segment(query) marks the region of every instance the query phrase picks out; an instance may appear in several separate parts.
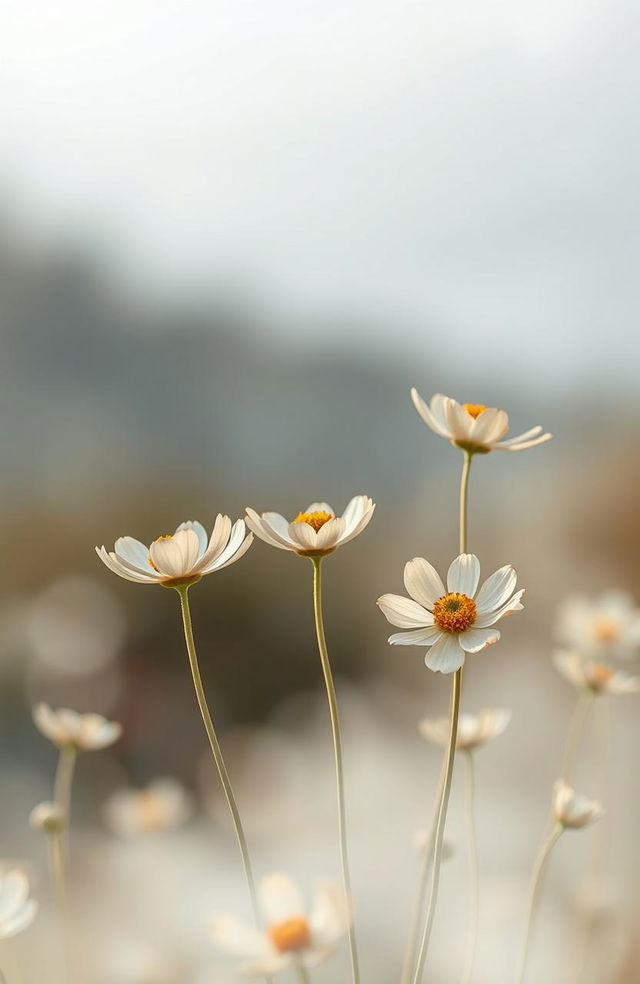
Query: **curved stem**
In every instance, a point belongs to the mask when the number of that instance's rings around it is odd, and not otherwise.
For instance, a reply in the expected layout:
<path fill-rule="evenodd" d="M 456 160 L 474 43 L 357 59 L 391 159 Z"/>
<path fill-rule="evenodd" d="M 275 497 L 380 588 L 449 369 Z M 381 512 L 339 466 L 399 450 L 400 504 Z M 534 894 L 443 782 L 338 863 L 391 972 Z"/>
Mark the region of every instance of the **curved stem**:
<path fill-rule="evenodd" d="M 461 479 L 459 513 L 459 551 L 461 554 L 467 551 L 468 502 L 469 478 L 472 456 L 469 452 L 464 452 L 464 460 Z"/>
<path fill-rule="evenodd" d="M 62 854 L 61 860 L 64 864 L 64 855 L 68 854 L 71 814 L 71 800 L 73 780 L 77 758 L 77 748 L 73 745 L 66 745 L 61 748 L 54 783 L 54 800 L 61 808 L 63 812 L 64 834 L 60 847 Z"/>
<path fill-rule="evenodd" d="M 517 971 L 514 980 L 515 984 L 523 984 L 532 930 L 538 904 L 542 878 L 552 849 L 563 832 L 562 824 L 557 823 L 549 836 L 543 843 L 535 862 L 532 875 L 524 937 Z"/>
<path fill-rule="evenodd" d="M 477 946 L 479 922 L 479 871 L 477 837 L 475 823 L 475 773 L 473 752 L 469 749 L 464 752 L 465 766 L 466 803 L 469 846 L 469 855 L 471 890 L 470 907 L 469 939 L 465 964 L 460 984 L 470 984 L 473 974 Z"/>
<path fill-rule="evenodd" d="M 348 936 L 353 984 L 360 984 L 359 965 L 356 941 L 346 831 L 346 818 L 341 731 L 335 686 L 326 643 L 322 611 L 322 579 L 321 575 L 322 557 L 311 557 L 313 568 L 313 598 L 315 627 L 319 652 L 324 678 L 330 716 L 333 741 L 338 811 L 338 822 L 343 888 L 351 909 L 351 919 L 348 931 Z"/>
<path fill-rule="evenodd" d="M 239 848 L 256 924 L 259 924 L 259 911 L 255 884 L 245 835 L 238 808 L 206 698 L 199 668 L 193 633 L 188 596 L 188 585 L 176 588 L 180 598 L 185 640 L 196 696 L 199 707 L 213 756 L 231 815 Z"/>
<path fill-rule="evenodd" d="M 434 806 L 434 816 L 423 853 L 417 895 L 412 913 L 400 980 L 401 984 L 410 984 L 412 971 L 415 959 L 421 916 L 424 909 L 433 852 L 438 812 L 444 786 L 446 771 L 446 762 L 444 758 L 437 788 Z"/>
<path fill-rule="evenodd" d="M 582 690 L 578 696 L 571 719 L 568 731 L 567 738 L 563 755 L 561 777 L 567 784 L 571 785 L 577 757 L 580 741 L 589 710 L 593 700 L 592 691 Z"/>
<path fill-rule="evenodd" d="M 445 779 L 437 817 L 433 857 L 433 872 L 428 902 L 426 921 L 420 945 L 416 967 L 412 984 L 420 984 L 424 969 L 436 909 L 445 825 L 451 788 L 455 755 L 462 684 L 462 668 L 454 673 L 452 689 L 449 745 L 447 749 L 445 764 Z"/>

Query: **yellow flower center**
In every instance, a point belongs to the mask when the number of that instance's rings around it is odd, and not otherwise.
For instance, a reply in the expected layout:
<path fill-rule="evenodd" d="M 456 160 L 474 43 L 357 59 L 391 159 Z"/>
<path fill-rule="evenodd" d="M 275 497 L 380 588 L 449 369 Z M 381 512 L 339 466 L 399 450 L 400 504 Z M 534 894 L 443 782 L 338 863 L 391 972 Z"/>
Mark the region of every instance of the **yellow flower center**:
<path fill-rule="evenodd" d="M 174 534 L 165 534 L 158 537 L 154 542 L 162 541 L 165 540 L 169 540 L 173 538 Z M 153 561 L 151 555 L 149 555 L 148 560 L 149 565 L 155 570 L 159 572 L 157 567 Z"/>
<path fill-rule="evenodd" d="M 161 829 L 164 825 L 166 818 L 166 814 L 156 795 L 150 790 L 144 790 L 138 794 L 138 804 L 140 821 L 142 826 L 147 829 Z"/>
<path fill-rule="evenodd" d="M 311 942 L 310 928 L 306 918 L 302 916 L 294 916 L 282 922 L 272 925 L 268 930 L 268 934 L 271 941 L 280 953 L 299 951 L 309 947 Z"/>
<path fill-rule="evenodd" d="M 325 511 L 315 511 L 310 513 L 300 512 L 293 521 L 293 523 L 305 523 L 311 526 L 316 532 L 329 521 L 335 517 L 333 515 Z"/>
<path fill-rule="evenodd" d="M 434 607 L 434 619 L 436 624 L 441 630 L 451 633 L 460 633 L 465 631 L 475 622 L 477 615 L 477 609 L 474 600 L 462 593 L 450 592 L 438 599 Z"/>
<path fill-rule="evenodd" d="M 618 626 L 613 620 L 602 617 L 596 620 L 593 629 L 594 635 L 597 641 L 605 643 L 609 642 L 613 642 L 618 638 L 619 632 Z"/>
<path fill-rule="evenodd" d="M 487 405 L 479 404 L 464 403 L 463 407 L 468 414 L 475 419 L 483 412 L 487 409 Z"/>

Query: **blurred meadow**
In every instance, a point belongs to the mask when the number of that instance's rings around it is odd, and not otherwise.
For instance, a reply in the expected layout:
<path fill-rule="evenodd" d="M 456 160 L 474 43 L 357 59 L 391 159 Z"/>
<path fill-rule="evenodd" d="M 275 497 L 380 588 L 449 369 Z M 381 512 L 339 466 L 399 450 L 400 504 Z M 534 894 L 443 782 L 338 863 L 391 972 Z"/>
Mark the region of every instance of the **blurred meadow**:
<path fill-rule="evenodd" d="M 325 563 L 325 618 L 343 720 L 349 834 L 364 981 L 385 984 L 398 975 L 419 862 L 413 836 L 430 822 L 442 754 L 417 732 L 420 718 L 447 713 L 449 680 L 425 670 L 421 649 L 388 647 L 389 627 L 374 603 L 383 592 L 401 592 L 404 561 L 424 554 L 442 571 L 456 554 L 460 455 L 426 428 L 411 405 L 409 388 L 508 409 L 514 434 L 541 423 L 555 440 L 521 455 L 478 455 L 471 476 L 469 537 L 485 575 L 510 562 L 527 590 L 523 615 L 509 621 L 500 644 L 468 658 L 462 708 L 507 707 L 514 713 L 507 734 L 477 754 L 477 806 L 482 920 L 474 984 L 510 982 L 522 931 L 529 880 L 576 695 L 551 663 L 557 608 L 568 595 L 622 588 L 640 602 L 640 422 L 637 253 L 640 138 L 634 122 L 640 13 L 628 4 L 587 0 L 408 2 L 114 2 L 107 5 L 8 0 L 0 11 L 0 397 L 4 563 L 0 566 L 0 860 L 25 870 L 42 909 L 30 930 L 0 944 L 0 965 L 8 984 L 62 984 L 43 837 L 27 824 L 32 806 L 51 797 L 56 754 L 31 721 L 35 703 L 97 712 L 124 725 L 116 745 L 80 758 L 73 797 L 70 901 L 74 927 L 75 984 L 232 984 L 235 965 L 214 948 L 208 927 L 215 911 L 250 915 L 235 843 L 193 695 L 174 592 L 126 583 L 103 569 L 92 548 L 127 534 L 149 542 L 189 518 L 211 527 L 218 511 L 240 518 L 246 506 L 293 515 L 321 498 L 339 511 L 358 493 L 378 503 L 368 530 Z M 191 603 L 203 674 L 258 873 L 288 870 L 310 891 L 316 878 L 339 878 L 330 733 L 314 633 L 309 564 L 257 540 L 241 562 L 193 587 Z M 550 864 L 532 949 L 528 984 L 634 984 L 638 976 L 640 779 L 633 758 L 638 741 L 638 695 L 612 700 L 604 898 L 585 912 L 593 832 L 564 837 Z M 454 855 L 446 864 L 425 981 L 458 982 L 468 902 L 462 775 L 456 771 L 447 833 Z M 189 793 L 189 815 L 177 828 L 129 836 L 111 828 L 103 808 L 115 791 L 170 776 Z M 595 736 L 589 731 L 578 770 L 580 788 L 596 795 Z M 312 974 L 314 984 L 349 980 L 346 948 Z"/>

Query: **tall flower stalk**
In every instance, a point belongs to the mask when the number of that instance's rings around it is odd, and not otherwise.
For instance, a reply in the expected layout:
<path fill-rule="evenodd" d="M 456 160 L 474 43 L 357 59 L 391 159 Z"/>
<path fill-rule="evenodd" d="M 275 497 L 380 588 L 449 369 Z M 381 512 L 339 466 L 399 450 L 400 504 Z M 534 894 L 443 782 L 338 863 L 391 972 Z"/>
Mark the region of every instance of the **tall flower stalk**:
<path fill-rule="evenodd" d="M 254 878 L 247 843 L 239 811 L 220 745 L 206 698 L 200 672 L 192 625 L 188 595 L 190 584 L 184 584 L 176 587 L 180 599 L 185 641 L 194 687 L 199 708 L 212 753 L 232 819 L 256 923 L 259 922 L 258 902 Z"/>
<path fill-rule="evenodd" d="M 444 761 L 444 781 L 437 812 L 432 857 L 432 875 L 424 928 L 419 948 L 413 980 L 413 984 L 420 984 L 423 975 L 437 904 L 444 835 L 453 774 L 462 688 L 463 666 L 454 672 L 452 683 L 449 738 Z M 467 523 L 469 478 L 472 454 L 465 450 L 460 489 L 459 524 L 459 554 L 467 554 Z"/>
<path fill-rule="evenodd" d="M 477 947 L 479 923 L 479 870 L 477 837 L 475 819 L 475 770 L 474 755 L 472 749 L 468 749 L 464 752 L 466 799 L 467 829 L 469 857 L 470 879 L 470 900 L 469 933 L 465 962 L 461 979 L 461 984 L 470 984 L 473 974 Z"/>
<path fill-rule="evenodd" d="M 333 743 L 338 813 L 338 826 L 343 887 L 347 898 L 351 901 L 352 897 L 346 828 L 346 817 L 342 742 L 339 713 L 334 681 L 325 636 L 322 606 L 322 556 L 310 557 L 313 568 L 313 596 L 314 618 L 317 641 L 326 690 L 330 717 Z M 359 984 L 360 976 L 353 912 L 348 929 L 348 941 L 353 982 Z"/>
<path fill-rule="evenodd" d="M 546 869 L 551 852 L 563 832 L 564 828 L 560 822 L 556 821 L 550 833 L 542 843 L 535 861 L 531 878 L 524 933 L 514 984 L 523 984 L 530 944 L 532 931 L 538 906 L 543 876 Z"/>

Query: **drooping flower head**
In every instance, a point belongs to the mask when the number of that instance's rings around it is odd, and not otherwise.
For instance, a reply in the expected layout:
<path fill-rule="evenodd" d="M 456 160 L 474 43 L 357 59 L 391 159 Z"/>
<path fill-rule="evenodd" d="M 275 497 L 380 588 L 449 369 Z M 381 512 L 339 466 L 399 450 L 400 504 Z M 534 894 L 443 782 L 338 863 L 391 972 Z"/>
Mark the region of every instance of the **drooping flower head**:
<path fill-rule="evenodd" d="M 158 778 L 142 790 L 128 789 L 118 790 L 108 799 L 103 809 L 104 818 L 108 826 L 116 833 L 122 836 L 131 837 L 152 832 L 176 829 L 187 821 L 193 812 L 193 803 L 192 798 L 178 781 L 171 778 Z"/>
<path fill-rule="evenodd" d="M 626 591 L 610 590 L 593 599 L 581 595 L 569 596 L 559 609 L 556 630 L 558 640 L 565 645 L 580 652 L 584 657 L 596 660 L 610 658 L 632 658 L 640 648 L 640 610 L 636 606 L 632 597 Z"/>
<path fill-rule="evenodd" d="M 66 708 L 55 710 L 45 703 L 41 703 L 33 709 L 33 719 L 40 732 L 60 748 L 71 747 L 79 751 L 102 749 L 114 743 L 121 736 L 122 727 L 119 723 L 109 721 L 101 715 L 93 713 L 82 714 Z"/>
<path fill-rule="evenodd" d="M 45 801 L 36 805 L 31 811 L 29 818 L 29 823 L 32 829 L 49 833 L 54 833 L 62 831 L 66 825 L 67 819 L 64 808 L 58 803 L 54 801 Z"/>
<path fill-rule="evenodd" d="M 600 803 L 585 796 L 576 793 L 574 789 L 562 780 L 557 780 L 554 789 L 553 807 L 555 819 L 565 828 L 572 829 L 578 829 L 591 824 L 600 819 L 604 812 Z"/>
<path fill-rule="evenodd" d="M 471 751 L 484 745 L 504 732 L 511 719 L 511 711 L 504 709 L 483 709 L 477 714 L 464 713 L 459 715 L 456 746 L 457 750 Z M 450 721 L 448 717 L 424 718 L 419 724 L 419 730 L 426 739 L 440 746 L 447 747 L 449 741 Z"/>
<path fill-rule="evenodd" d="M 577 687 L 586 689 L 595 695 L 606 695 L 610 696 L 640 692 L 640 678 L 615 669 L 607 664 L 583 659 L 580 654 L 574 651 L 558 650 L 553 655 L 553 662 L 559 673 L 569 682 Z"/>
<path fill-rule="evenodd" d="M 350 923 L 349 908 L 341 888 L 330 882 L 318 883 L 312 908 L 307 910 L 300 888 L 288 875 L 275 873 L 262 879 L 259 887 L 260 903 L 266 926 L 264 932 L 232 916 L 222 915 L 214 919 L 212 927 L 213 940 L 219 948 L 243 960 L 237 971 L 245 977 L 264 977 L 292 968 L 301 963 L 304 968 L 312 968 L 322 963 L 335 952 Z"/>
<path fill-rule="evenodd" d="M 504 566 L 487 578 L 478 591 L 481 565 L 474 554 L 461 554 L 451 564 L 448 571 L 446 589 L 434 567 L 423 558 L 414 558 L 404 566 L 404 583 L 410 598 L 386 593 L 376 601 L 390 623 L 408 631 L 397 633 L 388 638 L 392 645 L 430 646 L 425 656 L 425 663 L 431 670 L 449 673 L 458 670 L 464 663 L 466 653 L 476 653 L 499 640 L 500 632 L 492 627 L 504 616 L 522 610 L 523 589 L 514 593 L 517 579 L 516 573 L 511 566 Z"/>
<path fill-rule="evenodd" d="M 505 436 L 509 430 L 509 415 L 503 410 L 482 404 L 460 403 L 450 397 L 438 393 L 433 396 L 428 406 L 414 387 L 410 393 L 414 406 L 425 423 L 438 435 L 448 440 L 455 446 L 472 453 L 487 453 L 492 450 L 519 451 L 544 443 L 552 438 L 551 433 L 542 433 L 542 426 L 537 426 L 515 437 L 505 440 Z"/>
<path fill-rule="evenodd" d="M 27 878 L 21 871 L 14 869 L 0 874 L 0 941 L 18 934 L 30 926 L 38 910 L 38 903 L 34 900 L 29 898 L 29 883 Z"/>
<path fill-rule="evenodd" d="M 240 558 L 250 546 L 253 539 L 252 534 L 246 535 L 245 523 L 241 518 L 233 524 L 228 516 L 218 514 L 210 539 L 201 523 L 195 521 L 188 521 L 180 524 L 174 533 L 164 535 L 153 541 L 149 547 L 129 536 L 121 537 L 116 541 L 113 552 L 108 552 L 104 546 L 95 548 L 98 556 L 109 569 L 125 579 L 146 584 L 158 584 L 168 587 L 179 587 L 197 582 L 203 576 L 226 567 Z"/>
<path fill-rule="evenodd" d="M 270 545 L 305 556 L 318 557 L 331 553 L 358 535 L 368 524 L 376 507 L 370 498 L 361 495 L 352 498 L 341 516 L 337 516 L 331 506 L 325 502 L 314 502 L 290 521 L 280 514 L 273 512 L 258 513 L 247 506 L 246 513 L 247 526 L 259 537 Z"/>

